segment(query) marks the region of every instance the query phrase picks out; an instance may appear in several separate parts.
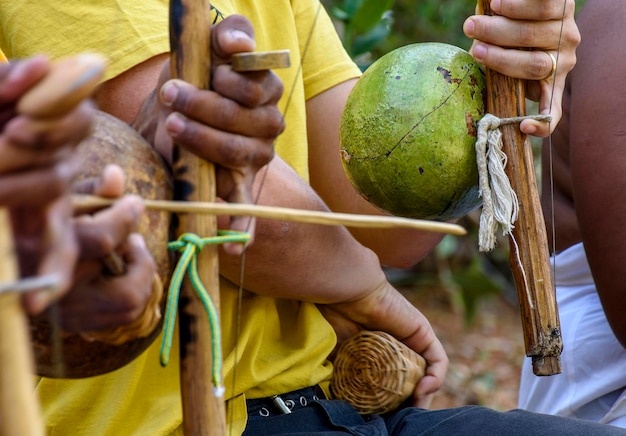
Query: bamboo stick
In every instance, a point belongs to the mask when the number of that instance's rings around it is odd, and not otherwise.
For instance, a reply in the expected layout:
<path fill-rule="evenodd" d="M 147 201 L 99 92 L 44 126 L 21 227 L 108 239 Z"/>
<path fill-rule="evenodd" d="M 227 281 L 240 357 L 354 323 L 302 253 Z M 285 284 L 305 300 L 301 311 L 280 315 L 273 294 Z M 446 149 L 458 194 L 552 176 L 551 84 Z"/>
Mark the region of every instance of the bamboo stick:
<path fill-rule="evenodd" d="M 26 319 L 22 308 L 19 294 L 15 292 L 2 292 L 0 296 L 0 363 L 0 436 L 36 436 L 44 434 L 39 405 L 34 389 L 33 380 L 33 359 Z M 1 284 L 15 282 L 18 278 L 18 269 L 8 213 L 5 209 L 0 209 L 0 283 Z"/>
<path fill-rule="evenodd" d="M 510 240 L 510 253 L 509 262 L 512 270 L 519 302 L 524 336 L 526 355 L 532 357 L 533 373 L 541 376 L 561 373 L 560 354 L 563 348 L 554 286 L 550 266 L 546 229 L 538 194 L 532 148 L 528 137 L 521 133 L 518 125 L 502 127 L 503 150 L 509 159 L 505 170 L 519 201 L 520 207 L 518 218 Z M 500 118 L 526 115 L 525 89 L 522 82 L 487 69 L 487 111 Z M 486 14 L 491 14 L 489 0 L 480 0 L 478 6 Z"/>
<path fill-rule="evenodd" d="M 183 428 L 187 435 L 226 435 L 225 408 L 223 398 L 216 397 L 210 386 L 212 366 L 211 355 L 211 338 L 207 316 L 190 283 L 187 279 L 183 284 L 179 308 L 181 390 L 183 410 Z M 201 89 L 208 89 L 210 85 L 210 1 L 192 0 L 170 0 L 170 33 L 172 77 L 177 77 L 188 82 Z M 213 165 L 198 158 L 181 147 L 175 147 L 173 167 L 177 200 L 215 202 L 215 173 Z M 219 276 L 217 246 L 209 245 L 198 254 L 199 275 L 219 314 Z M 185 214 L 178 214 L 178 233 L 193 232 L 202 237 L 215 236 L 217 232 L 216 217 Z"/>
<path fill-rule="evenodd" d="M 166 211 L 174 213 L 186 213 L 253 217 L 260 218 L 276 219 L 285 221 L 325 225 L 342 225 L 348 227 L 377 228 L 404 228 L 444 233 L 460 236 L 466 235 L 467 231 L 461 225 L 433 221 L 413 219 L 391 216 L 364 215 L 306 210 L 278 207 L 241 204 L 205 202 L 188 202 L 144 199 L 144 204 L 147 209 Z M 112 205 L 117 200 L 87 195 L 72 195 L 72 203 L 74 208 L 98 208 Z"/>

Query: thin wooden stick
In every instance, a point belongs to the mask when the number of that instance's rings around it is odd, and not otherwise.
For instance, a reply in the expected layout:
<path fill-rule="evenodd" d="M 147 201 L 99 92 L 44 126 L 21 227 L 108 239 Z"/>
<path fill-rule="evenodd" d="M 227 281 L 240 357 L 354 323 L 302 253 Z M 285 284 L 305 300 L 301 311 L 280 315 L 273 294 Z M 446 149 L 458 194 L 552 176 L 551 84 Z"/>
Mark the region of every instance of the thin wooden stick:
<path fill-rule="evenodd" d="M 33 380 L 34 368 L 32 352 L 26 318 L 22 308 L 19 294 L 15 292 L 0 293 L 0 363 L 0 436 L 12 436 L 16 435 L 33 436 L 44 435 L 44 428 L 40 413 L 40 408 L 34 389 Z M 15 254 L 9 217 L 6 210 L 0 209 L 0 284 L 10 283 L 16 281 L 18 277 L 18 268 Z"/>
<path fill-rule="evenodd" d="M 182 286 L 179 310 L 181 390 L 183 410 L 183 428 L 187 435 L 226 435 L 226 428 L 224 399 L 215 396 L 211 384 L 212 361 L 211 356 L 211 338 L 208 318 L 190 283 L 187 279 Z M 209 89 L 210 82 L 210 2 L 201 0 L 170 0 L 170 32 L 172 77 L 177 77 L 188 82 L 201 89 Z M 215 171 L 213 165 L 197 157 L 181 147 L 174 147 L 174 161 L 175 191 L 178 200 L 215 202 Z M 216 245 L 208 245 L 198 255 L 199 275 L 219 314 L 219 283 L 218 254 Z M 179 214 L 178 233 L 193 232 L 202 237 L 216 236 L 217 232 L 217 222 L 214 216 Z"/>
<path fill-rule="evenodd" d="M 144 204 L 147 209 L 166 211 L 174 213 L 187 213 L 253 217 L 275 219 L 292 222 L 326 225 L 342 225 L 348 227 L 377 228 L 404 228 L 444 233 L 460 236 L 466 235 L 467 231 L 462 226 L 447 223 L 390 216 L 364 215 L 305 210 L 279 207 L 226 203 L 196 202 L 188 202 L 157 200 L 143 199 Z M 89 209 L 105 207 L 112 204 L 117 200 L 87 195 L 72 195 L 73 208 Z"/>
<path fill-rule="evenodd" d="M 520 306 L 525 344 L 526 355 L 532 357 L 533 371 L 536 375 L 553 375 L 561 372 L 560 356 L 562 349 L 562 341 L 554 286 L 550 266 L 546 229 L 538 194 L 532 147 L 528 137 L 521 133 L 518 125 L 502 127 L 503 150 L 509 159 L 505 170 L 518 197 L 520 208 L 518 217 L 510 242 L 510 255 L 509 262 L 512 270 Z M 487 69 L 488 112 L 500 118 L 526 115 L 525 89 L 522 82 Z M 489 0 L 480 0 L 478 6 L 486 14 L 491 14 Z"/>

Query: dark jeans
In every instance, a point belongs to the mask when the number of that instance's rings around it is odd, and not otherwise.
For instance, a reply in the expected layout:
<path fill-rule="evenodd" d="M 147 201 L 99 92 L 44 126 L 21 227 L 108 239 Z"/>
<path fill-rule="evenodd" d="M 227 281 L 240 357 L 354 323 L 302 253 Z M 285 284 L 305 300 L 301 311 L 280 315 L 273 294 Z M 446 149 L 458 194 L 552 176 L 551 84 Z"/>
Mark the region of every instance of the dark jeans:
<path fill-rule="evenodd" d="M 503 435 L 507 436 L 522 435 L 565 435 L 569 436 L 626 435 L 625 429 L 572 419 L 532 413 L 520 410 L 505 412 L 498 412 L 484 407 L 472 406 L 433 411 L 414 408 L 405 408 L 383 416 L 373 415 L 369 417 L 362 417 L 346 402 L 335 400 L 310 401 L 305 407 L 296 408 L 289 414 L 274 414 L 267 416 L 251 415 L 244 435 L 249 436 L 276 435 L 357 435 L 361 436 L 388 435 Z"/>

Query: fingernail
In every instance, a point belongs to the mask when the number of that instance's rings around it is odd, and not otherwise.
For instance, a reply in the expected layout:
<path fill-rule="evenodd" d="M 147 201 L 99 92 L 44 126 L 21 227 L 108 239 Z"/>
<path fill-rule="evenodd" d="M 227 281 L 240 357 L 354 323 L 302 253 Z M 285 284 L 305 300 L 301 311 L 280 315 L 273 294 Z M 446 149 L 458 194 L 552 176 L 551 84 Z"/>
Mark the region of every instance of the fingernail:
<path fill-rule="evenodd" d="M 7 77 L 8 81 L 18 80 L 30 67 L 35 61 L 35 58 L 28 58 L 15 63 L 8 76 Z"/>
<path fill-rule="evenodd" d="M 469 19 L 465 21 L 463 26 L 463 30 L 466 36 L 470 38 L 473 38 L 474 34 L 475 24 L 473 20 Z"/>
<path fill-rule="evenodd" d="M 178 113 L 171 113 L 166 119 L 165 125 L 169 133 L 173 135 L 178 135 L 184 130 L 185 126 L 185 121 L 182 115 Z"/>
<path fill-rule="evenodd" d="M 520 125 L 520 130 L 524 133 L 528 135 L 534 136 L 538 131 L 538 129 L 536 125 L 529 120 L 529 122 L 522 122 Z"/>
<path fill-rule="evenodd" d="M 172 81 L 168 81 L 162 86 L 160 95 L 162 103 L 169 107 L 173 104 L 177 97 L 178 93 L 178 87 Z"/>
<path fill-rule="evenodd" d="M 37 314 L 41 312 L 49 306 L 54 300 L 56 295 L 61 288 L 59 283 L 55 283 L 57 284 L 40 288 L 40 289 L 32 291 L 28 296 L 28 305 L 30 310 L 33 314 Z"/>
<path fill-rule="evenodd" d="M 142 235 L 137 233 L 133 233 L 128 236 L 131 242 L 131 243 L 137 246 L 142 248 L 146 248 L 146 244 L 144 239 Z"/>
<path fill-rule="evenodd" d="M 48 291 L 36 291 L 31 293 L 28 297 L 29 301 L 28 303 L 29 309 L 34 314 L 38 314 L 47 307 L 50 301 L 50 296 Z"/>
<path fill-rule="evenodd" d="M 231 29 L 228 33 L 229 38 L 233 41 L 244 41 L 250 43 L 251 43 L 251 50 L 254 50 L 256 47 L 256 43 L 254 39 L 246 33 L 240 30 L 236 29 Z"/>
<path fill-rule="evenodd" d="M 474 58 L 478 61 L 484 60 L 486 56 L 487 52 L 487 47 L 480 43 L 476 43 L 472 48 L 472 54 Z"/>
<path fill-rule="evenodd" d="M 145 208 L 143 203 L 138 197 L 137 201 L 134 202 L 132 206 L 132 211 L 135 217 L 135 218 L 139 219 L 144 212 Z"/>
<path fill-rule="evenodd" d="M 232 39 L 236 40 L 240 39 L 247 40 L 251 40 L 250 36 L 246 33 L 238 29 L 234 29 L 230 30 L 229 35 Z"/>

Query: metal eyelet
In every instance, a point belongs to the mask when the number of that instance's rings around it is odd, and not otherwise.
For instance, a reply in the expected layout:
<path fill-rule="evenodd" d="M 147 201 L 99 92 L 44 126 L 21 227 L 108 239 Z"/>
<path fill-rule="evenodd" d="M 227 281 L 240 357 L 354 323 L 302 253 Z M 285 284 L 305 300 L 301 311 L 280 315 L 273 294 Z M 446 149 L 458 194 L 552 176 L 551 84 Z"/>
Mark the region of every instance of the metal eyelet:
<path fill-rule="evenodd" d="M 303 396 L 301 396 L 299 400 L 301 405 L 304 406 L 306 406 L 308 403 L 307 399 Z"/>
<path fill-rule="evenodd" d="M 315 401 L 319 401 L 319 397 L 317 395 L 313 395 L 312 399 Z"/>
<path fill-rule="evenodd" d="M 269 410 L 266 408 L 264 407 L 259 410 L 259 415 L 263 417 L 268 417 L 270 414 Z"/>
<path fill-rule="evenodd" d="M 289 409 L 289 410 L 293 410 L 293 409 L 295 406 L 295 402 L 292 400 L 287 400 L 286 399 L 285 404 Z"/>

